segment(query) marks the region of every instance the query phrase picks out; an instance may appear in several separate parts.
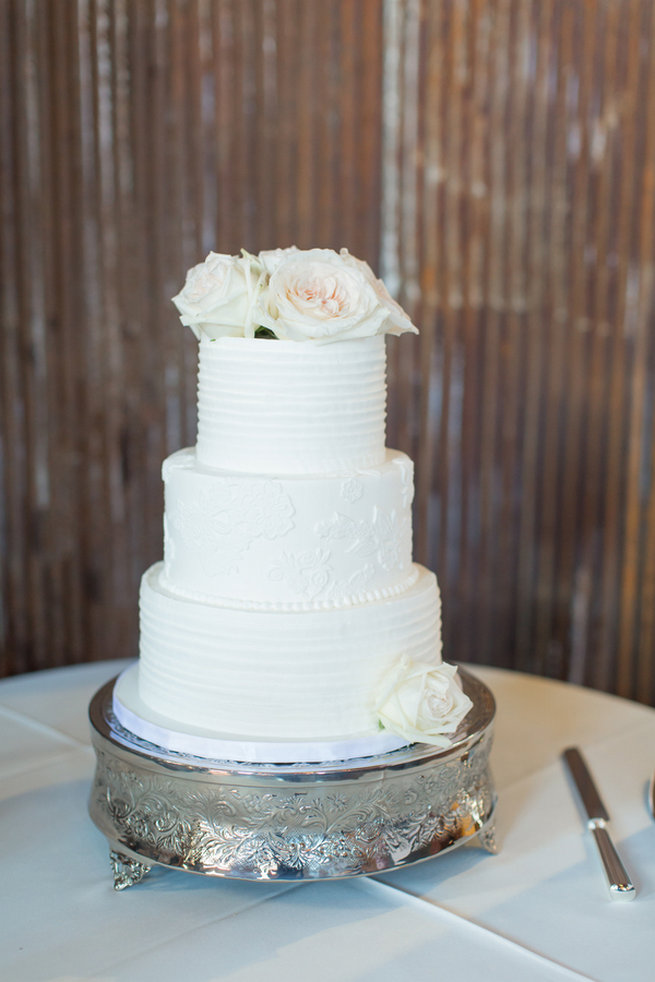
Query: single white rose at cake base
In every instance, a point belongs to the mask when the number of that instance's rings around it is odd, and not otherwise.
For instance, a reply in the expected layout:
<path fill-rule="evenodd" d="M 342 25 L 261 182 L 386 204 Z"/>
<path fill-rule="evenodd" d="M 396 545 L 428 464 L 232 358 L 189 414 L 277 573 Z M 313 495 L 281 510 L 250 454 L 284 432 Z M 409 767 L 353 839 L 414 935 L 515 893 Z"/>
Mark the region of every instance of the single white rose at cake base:
<path fill-rule="evenodd" d="M 297 250 L 289 249 L 278 262 L 256 304 L 255 317 L 258 323 L 274 332 L 278 338 L 292 340 L 338 341 L 348 338 L 362 338 L 387 333 L 398 334 L 417 330 L 375 277 L 366 263 L 327 249 Z"/>
<path fill-rule="evenodd" d="M 252 336 L 254 331 L 252 319 L 252 309 L 258 292 L 261 287 L 262 274 L 258 262 L 248 255 L 234 256 L 210 252 L 205 261 L 193 267 L 188 271 L 183 289 L 172 299 L 179 312 L 182 323 L 191 328 L 199 340 L 201 332 L 211 338 L 230 336 Z"/>
<path fill-rule="evenodd" d="M 421 742 L 443 747 L 449 746 L 448 734 L 453 734 L 473 703 L 462 690 L 457 677 L 457 667 L 446 663 L 435 666 L 413 661 L 404 654 L 382 680 L 378 690 L 375 708 L 379 719 L 384 728 L 413 742 Z"/>

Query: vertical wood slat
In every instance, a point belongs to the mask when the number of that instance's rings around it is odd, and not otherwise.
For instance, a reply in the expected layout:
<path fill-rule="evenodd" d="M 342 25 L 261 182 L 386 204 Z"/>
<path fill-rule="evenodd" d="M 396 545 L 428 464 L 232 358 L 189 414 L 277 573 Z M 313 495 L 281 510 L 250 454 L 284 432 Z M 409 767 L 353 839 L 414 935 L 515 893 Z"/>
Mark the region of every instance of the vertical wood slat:
<path fill-rule="evenodd" d="M 5 559 L 0 566 L 0 588 L 2 592 L 2 617 L 0 621 L 2 632 L 4 672 L 21 671 L 21 654 L 9 648 L 12 639 L 24 637 L 26 632 L 24 605 L 24 570 L 27 557 L 22 508 L 25 497 L 24 430 L 24 417 L 19 374 L 18 334 L 20 294 L 17 290 L 19 255 L 16 239 L 19 220 L 19 205 L 15 161 L 17 155 L 19 114 L 18 109 L 17 50 L 19 42 L 16 16 L 6 3 L 0 10 L 0 116 L 3 138 L 0 142 L 0 180 L 5 193 L 0 196 L 0 275 L 3 284 L 0 299 L 2 303 L 2 349 L 0 399 L 2 414 L 2 453 L 0 457 L 0 473 L 2 480 L 3 515 L 0 524 L 0 553 Z M 11 464 L 4 449 L 9 446 L 16 447 Z"/>
<path fill-rule="evenodd" d="M 653 634 L 645 631 L 645 638 L 641 637 L 642 613 L 653 598 L 651 577 L 646 579 L 643 588 L 640 582 L 644 563 L 652 570 L 653 525 L 652 484 L 655 473 L 652 458 L 648 465 L 644 459 L 655 446 L 653 437 L 652 380 L 654 349 L 653 332 L 644 330 L 644 323 L 652 324 L 655 307 L 655 256 L 651 218 L 655 209 L 655 132 L 651 124 L 641 130 L 644 134 L 644 155 L 641 161 L 644 172 L 636 202 L 639 213 L 634 246 L 630 258 L 633 281 L 632 316 L 626 311 L 626 319 L 633 342 L 632 380 L 628 430 L 626 500 L 624 515 L 624 542 L 620 574 L 621 605 L 619 610 L 617 690 L 623 695 L 635 693 L 646 701 L 652 698 L 653 678 Z M 646 98 L 643 103 L 646 120 L 652 121 L 655 110 L 655 66 L 651 47 L 641 59 L 644 66 Z M 655 27 L 650 9 L 647 32 L 652 36 Z M 652 614 L 647 611 L 645 618 L 647 624 Z"/>
<path fill-rule="evenodd" d="M 139 573 L 161 553 L 161 458 L 195 436 L 195 343 L 179 327 L 169 300 L 187 269 L 211 248 L 227 252 L 285 245 L 347 247 L 384 273 L 423 328 L 421 339 L 390 340 L 389 440 L 416 458 L 415 550 L 441 577 L 447 658 L 507 665 L 564 677 L 655 703 L 655 456 L 654 443 L 655 307 L 655 17 L 649 0 L 443 0 L 329 0 L 321 5 L 285 0 L 67 0 L 45 7 L 31 0 L 0 0 L 0 244 L 2 517 L 0 527 L 3 673 L 135 652 Z"/>
<path fill-rule="evenodd" d="M 546 290 L 545 277 L 539 273 L 544 267 L 545 239 L 543 232 L 548 139 L 547 90 L 547 71 L 551 41 L 549 27 L 552 16 L 551 5 L 531 6 L 526 58 L 530 82 L 527 94 L 529 110 L 524 137 L 532 149 L 526 156 L 526 180 L 532 188 L 530 206 L 527 210 L 527 236 L 525 262 L 526 278 L 526 334 L 531 340 L 525 348 L 525 392 L 532 395 L 526 399 L 522 435 L 523 450 L 520 481 L 521 487 L 526 487 L 543 468 L 542 452 L 544 431 L 543 410 L 545 399 L 545 380 L 544 365 L 547 347 L 540 311 L 544 310 Z M 543 671 L 538 645 L 541 634 L 536 632 L 537 644 L 533 642 L 534 623 L 543 607 L 541 600 L 544 591 L 539 588 L 538 570 L 542 551 L 541 538 L 538 533 L 543 495 L 540 487 L 534 494 L 524 496 L 520 515 L 517 572 L 518 590 L 516 636 L 517 663 L 521 668 Z"/>

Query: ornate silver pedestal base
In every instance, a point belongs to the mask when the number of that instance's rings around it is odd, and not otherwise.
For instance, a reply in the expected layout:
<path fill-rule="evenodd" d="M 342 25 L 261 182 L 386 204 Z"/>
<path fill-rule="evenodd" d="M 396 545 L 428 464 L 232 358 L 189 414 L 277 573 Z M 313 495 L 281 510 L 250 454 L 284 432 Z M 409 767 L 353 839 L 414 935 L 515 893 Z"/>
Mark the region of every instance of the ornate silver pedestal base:
<path fill-rule="evenodd" d="M 89 708 L 97 767 L 89 804 L 90 816 L 109 841 L 116 890 L 141 881 L 154 863 L 206 875 L 256 880 L 336 878 L 381 872 L 437 855 L 475 837 L 484 848 L 494 852 L 493 816 L 496 798 L 488 763 L 495 706 L 491 692 L 471 674 L 460 669 L 463 685 L 474 704 L 447 751 L 420 744 L 378 756 L 320 764 L 242 764 L 185 756 L 147 743 L 120 726 L 112 712 L 113 679 L 94 696 Z"/>

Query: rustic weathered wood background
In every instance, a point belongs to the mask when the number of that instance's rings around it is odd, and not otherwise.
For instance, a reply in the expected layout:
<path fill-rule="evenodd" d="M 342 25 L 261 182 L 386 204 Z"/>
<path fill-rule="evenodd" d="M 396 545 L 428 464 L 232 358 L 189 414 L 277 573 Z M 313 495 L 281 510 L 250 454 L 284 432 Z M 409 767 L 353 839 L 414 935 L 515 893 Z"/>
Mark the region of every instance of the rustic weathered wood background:
<path fill-rule="evenodd" d="M 162 554 L 160 460 L 195 437 L 195 342 L 169 303 L 189 267 L 213 248 L 225 252 L 289 245 L 347 247 L 382 274 L 422 327 L 420 339 L 390 340 L 390 444 L 408 451 L 417 462 L 416 556 L 437 570 L 443 591 L 447 658 L 516 667 L 655 702 L 655 220 L 655 4 L 646 0 L 0 0 L 0 171 L 2 587 L 2 674 L 137 653 L 136 602 L 140 573 Z"/>

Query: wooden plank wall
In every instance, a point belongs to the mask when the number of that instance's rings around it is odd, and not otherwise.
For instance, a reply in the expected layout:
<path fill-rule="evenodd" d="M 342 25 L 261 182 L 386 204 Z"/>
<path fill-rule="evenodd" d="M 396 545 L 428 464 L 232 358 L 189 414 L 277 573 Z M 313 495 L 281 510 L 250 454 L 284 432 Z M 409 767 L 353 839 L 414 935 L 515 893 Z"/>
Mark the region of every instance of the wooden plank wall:
<path fill-rule="evenodd" d="M 438 571 L 443 593 L 445 646 L 448 659 L 508 666 L 580 682 L 655 703 L 654 273 L 655 119 L 655 4 L 648 0 L 0 0 L 0 309 L 2 674 L 136 653 L 136 600 L 140 573 L 161 555 L 161 458 L 195 438 L 195 341 L 179 325 L 170 302 L 187 268 L 212 248 L 227 252 L 289 244 L 346 246 L 381 272 L 422 327 L 420 339 L 390 340 L 389 444 L 411 452 L 417 467 L 415 555 Z"/>

